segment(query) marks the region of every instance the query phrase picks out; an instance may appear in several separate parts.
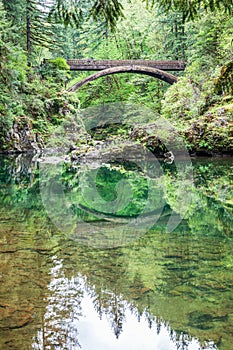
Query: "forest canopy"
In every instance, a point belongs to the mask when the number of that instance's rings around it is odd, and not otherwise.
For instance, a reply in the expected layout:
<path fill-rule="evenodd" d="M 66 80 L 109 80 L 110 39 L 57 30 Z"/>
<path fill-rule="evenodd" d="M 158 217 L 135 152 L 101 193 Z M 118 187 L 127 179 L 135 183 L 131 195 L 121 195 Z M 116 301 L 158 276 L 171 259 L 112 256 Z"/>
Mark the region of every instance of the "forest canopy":
<path fill-rule="evenodd" d="M 50 18 L 53 14 L 58 19 L 64 21 L 65 25 L 72 23 L 79 25 L 83 18 L 93 16 L 94 19 L 101 18 L 105 19 L 107 23 L 109 23 L 112 28 L 115 28 L 118 18 L 124 16 L 122 1 L 114 0 L 96 0 L 92 1 L 82 0 L 81 1 L 71 0 L 66 1 L 62 0 L 56 0 L 50 12 Z M 183 13 L 185 19 L 194 19 L 202 10 L 209 11 L 224 10 L 227 14 L 232 14 L 233 8 L 233 0 L 193 0 L 189 1 L 185 0 L 141 0 L 146 3 L 146 5 L 151 7 L 158 6 L 167 13 L 171 11 L 179 11 Z"/>

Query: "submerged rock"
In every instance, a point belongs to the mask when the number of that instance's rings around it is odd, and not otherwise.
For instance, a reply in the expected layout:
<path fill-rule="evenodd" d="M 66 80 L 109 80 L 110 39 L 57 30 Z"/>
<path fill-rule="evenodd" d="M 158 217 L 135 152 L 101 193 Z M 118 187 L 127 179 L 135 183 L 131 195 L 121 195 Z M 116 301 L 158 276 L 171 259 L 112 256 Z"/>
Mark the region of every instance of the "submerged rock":
<path fill-rule="evenodd" d="M 200 311 L 194 311 L 189 314 L 189 325 L 196 328 L 204 330 L 208 330 L 209 329 L 214 328 L 214 323 L 217 322 L 223 322 L 227 320 L 228 319 L 228 315 L 224 313 L 218 313 L 217 310 L 215 314 L 211 314 Z"/>

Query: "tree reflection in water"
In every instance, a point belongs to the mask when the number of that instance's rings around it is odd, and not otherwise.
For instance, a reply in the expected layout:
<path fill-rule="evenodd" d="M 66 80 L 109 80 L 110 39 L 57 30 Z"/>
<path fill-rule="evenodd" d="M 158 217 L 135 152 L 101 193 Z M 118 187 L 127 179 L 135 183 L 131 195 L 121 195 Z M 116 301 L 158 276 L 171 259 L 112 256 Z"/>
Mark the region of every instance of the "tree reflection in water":
<path fill-rule="evenodd" d="M 95 286 L 90 287 L 86 276 L 79 275 L 75 277 L 69 278 L 65 277 L 62 261 L 54 257 L 54 266 L 51 270 L 51 281 L 48 287 L 51 294 L 48 298 L 48 303 L 42 324 L 42 328 L 34 339 L 32 346 L 34 350 L 50 349 L 67 350 L 76 350 L 80 349 L 87 350 L 120 350 L 127 349 L 138 350 L 143 348 L 150 350 L 217 350 L 216 344 L 210 341 L 201 345 L 198 340 L 183 333 L 179 334 L 171 329 L 168 323 L 152 315 L 145 309 L 141 314 L 138 310 L 136 306 L 123 299 L 123 296 L 108 290 L 102 290 L 101 295 L 95 292 Z"/>
<path fill-rule="evenodd" d="M 33 350 L 74 350 L 78 349 L 89 350 L 131 349 L 162 350 L 188 350 L 215 349 L 228 350 L 232 348 L 232 280 L 233 266 L 232 251 L 233 247 L 232 214 L 232 173 L 233 161 L 199 160 L 194 164 L 195 186 L 192 190 L 195 200 L 190 207 L 186 218 L 173 233 L 166 234 L 166 217 L 162 218 L 143 236 L 129 245 L 116 249 L 105 250 L 95 249 L 77 241 L 66 235 L 51 223 L 41 200 L 37 170 L 37 163 L 24 160 L 23 157 L 8 159 L 0 158 L 1 180 L 0 255 L 1 294 L 0 317 L 0 348 L 6 350 L 10 349 L 19 350 L 31 349 L 33 336 Z M 77 217 L 81 217 L 80 234 L 86 239 L 88 232 L 82 229 L 82 222 L 93 222 L 92 230 L 98 225 L 104 226 L 103 221 L 98 221 L 74 205 L 80 200 L 76 172 L 65 168 L 63 179 L 64 189 Z M 105 190 L 104 183 L 108 170 L 102 169 L 98 178 L 99 189 L 105 199 L 114 187 L 117 180 L 127 173 L 112 172 L 115 178 L 109 177 Z M 166 206 L 178 214 L 181 208 L 177 205 L 176 194 L 173 190 L 173 177 L 168 173 L 166 177 Z M 143 179 L 133 186 L 136 192 L 135 203 L 141 205 L 147 187 Z M 120 237 L 119 225 L 111 221 L 104 224 L 113 228 L 116 237 Z M 124 214 L 128 218 L 132 208 Z M 51 263 L 51 257 L 57 256 Z"/>

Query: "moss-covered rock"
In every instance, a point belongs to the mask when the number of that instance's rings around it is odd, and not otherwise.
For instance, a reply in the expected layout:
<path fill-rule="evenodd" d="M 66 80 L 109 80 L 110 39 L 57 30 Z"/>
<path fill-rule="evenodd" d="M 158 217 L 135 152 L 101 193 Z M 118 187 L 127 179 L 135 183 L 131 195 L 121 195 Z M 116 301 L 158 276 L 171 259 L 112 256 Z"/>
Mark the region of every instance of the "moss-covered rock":
<path fill-rule="evenodd" d="M 0 151 L 3 151 L 7 153 L 25 153 L 23 152 L 35 153 L 41 150 L 44 146 L 41 137 L 40 133 L 34 133 L 31 122 L 29 117 L 23 116 L 14 119 L 12 128 L 6 132 L 4 145 L 0 145 Z"/>
<path fill-rule="evenodd" d="M 219 75 L 214 81 L 215 85 L 215 92 L 218 94 L 228 93 L 229 94 L 233 94 L 233 61 L 230 61 L 223 66 Z"/>
<path fill-rule="evenodd" d="M 198 154 L 209 154 L 211 155 L 215 153 L 226 154 L 233 154 L 233 112 L 229 111 L 227 107 L 221 106 L 223 107 L 213 108 L 211 109 L 202 116 L 196 120 L 190 121 L 186 128 L 182 133 L 185 138 L 186 143 L 189 150 Z"/>

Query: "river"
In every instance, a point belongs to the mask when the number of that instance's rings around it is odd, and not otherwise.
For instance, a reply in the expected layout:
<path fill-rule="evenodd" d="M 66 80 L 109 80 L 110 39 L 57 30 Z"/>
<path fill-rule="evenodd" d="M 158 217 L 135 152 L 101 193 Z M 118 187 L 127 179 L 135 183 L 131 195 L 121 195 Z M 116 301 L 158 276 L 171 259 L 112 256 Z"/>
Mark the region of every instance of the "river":
<path fill-rule="evenodd" d="M 152 350 L 231 350 L 233 338 L 233 195 L 233 158 L 191 159 L 192 177 L 186 182 L 177 176 L 178 166 L 161 163 L 161 170 L 152 181 L 132 164 L 105 164 L 82 168 L 67 164 L 60 169 L 56 166 L 45 166 L 36 156 L 15 155 L 0 158 L 0 321 L 0 346 L 2 350 L 52 349 L 67 350 L 135 350 L 139 349 Z"/>

